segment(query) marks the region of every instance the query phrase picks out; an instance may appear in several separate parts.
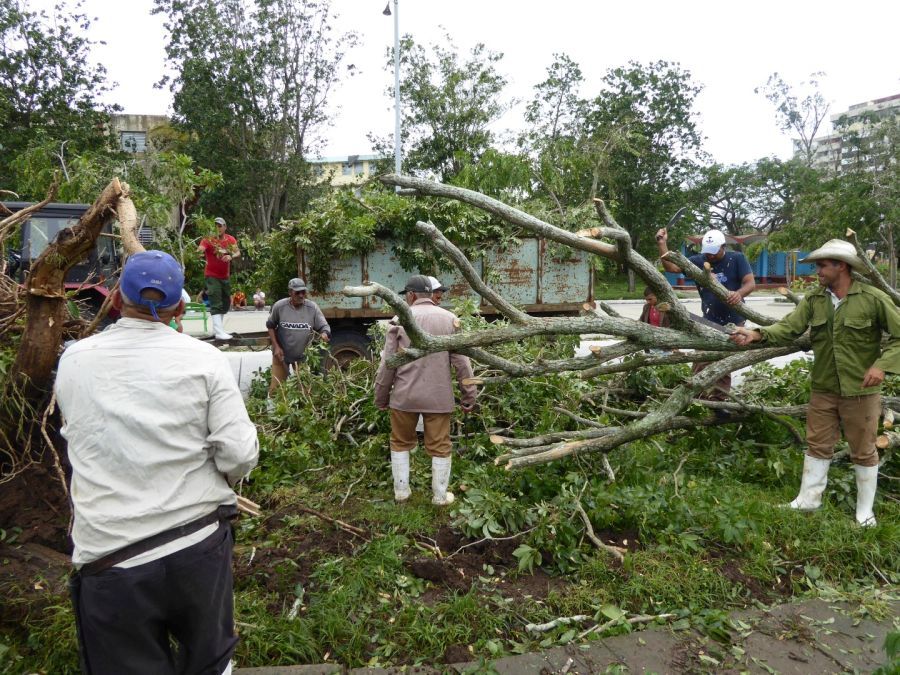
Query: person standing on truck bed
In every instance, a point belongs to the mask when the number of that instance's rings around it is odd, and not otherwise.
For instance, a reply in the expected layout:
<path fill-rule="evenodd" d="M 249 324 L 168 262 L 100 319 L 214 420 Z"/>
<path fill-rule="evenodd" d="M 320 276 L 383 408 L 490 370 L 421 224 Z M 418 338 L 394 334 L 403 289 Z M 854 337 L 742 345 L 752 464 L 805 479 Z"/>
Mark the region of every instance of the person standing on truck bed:
<path fill-rule="evenodd" d="M 224 316 L 229 310 L 231 302 L 230 266 L 232 261 L 240 257 L 240 252 L 235 238 L 227 233 L 227 225 L 225 219 L 217 216 L 215 223 L 217 230 L 217 236 L 202 239 L 196 251 L 205 255 L 206 264 L 204 272 L 209 300 L 215 338 L 219 340 L 229 340 L 233 337 L 224 331 Z"/>
<path fill-rule="evenodd" d="M 316 303 L 307 298 L 307 286 L 301 278 L 294 278 L 288 283 L 289 297 L 281 299 L 274 303 L 266 323 L 272 347 L 273 356 L 269 397 L 273 395 L 277 388 L 288 376 L 291 366 L 304 361 L 306 348 L 317 333 L 325 343 L 330 341 L 331 329 L 321 310 Z"/>
<path fill-rule="evenodd" d="M 453 493 L 447 491 L 450 477 L 452 442 L 450 436 L 450 425 L 454 402 L 451 367 L 455 370 L 461 393 L 461 408 L 468 413 L 475 407 L 476 389 L 473 384 L 462 384 L 474 374 L 469 359 L 463 355 L 450 352 L 433 353 L 397 368 L 389 368 L 386 363 L 398 350 L 409 347 L 411 341 L 402 326 L 394 324 L 389 327 L 375 384 L 375 403 L 380 410 L 390 410 L 391 431 L 390 448 L 395 501 L 402 502 L 410 497 L 409 476 L 409 452 L 417 446 L 416 423 L 420 414 L 424 419 L 424 442 L 426 453 L 432 457 L 432 504 L 447 505 L 454 501 Z M 437 306 L 432 298 L 432 284 L 426 276 L 416 275 L 409 278 L 404 291 L 406 301 L 419 328 L 432 335 L 450 335 L 456 332 L 456 317 L 450 312 Z"/>
<path fill-rule="evenodd" d="M 166 252 L 147 251 L 129 257 L 111 301 L 123 318 L 106 330 L 72 344 L 61 356 L 55 386 L 72 468 L 71 493 L 74 514 L 72 563 L 78 570 L 70 580 L 82 671 L 94 675 L 130 673 L 226 673 L 236 644 L 233 621 L 232 536 L 227 520 L 235 514 L 236 495 L 231 488 L 258 463 L 258 438 L 225 355 L 211 345 L 172 330 L 167 322 L 183 310 L 181 265 Z"/>
<path fill-rule="evenodd" d="M 699 288 L 703 316 L 708 320 L 723 326 L 730 324 L 742 327 L 747 320 L 732 308 L 744 302 L 744 298 L 755 290 L 755 279 L 750 265 L 743 253 L 725 250 L 725 235 L 717 229 L 711 229 L 704 234 L 701 243 L 701 252 L 688 258 L 691 262 L 702 270 L 705 262 L 710 264 L 711 273 L 729 292 L 726 302 L 721 301 L 712 291 L 706 288 Z M 707 398 L 714 400 L 725 400 L 731 388 L 731 375 L 727 374 L 713 385 L 712 392 L 707 394 Z M 656 234 L 658 249 L 661 256 L 668 252 L 666 228 L 661 228 Z M 672 273 L 679 273 L 683 270 L 663 256 L 662 261 L 665 270 Z M 694 363 L 693 372 L 698 373 L 708 365 L 704 363 Z M 724 412 L 716 412 L 721 416 L 725 416 Z"/>

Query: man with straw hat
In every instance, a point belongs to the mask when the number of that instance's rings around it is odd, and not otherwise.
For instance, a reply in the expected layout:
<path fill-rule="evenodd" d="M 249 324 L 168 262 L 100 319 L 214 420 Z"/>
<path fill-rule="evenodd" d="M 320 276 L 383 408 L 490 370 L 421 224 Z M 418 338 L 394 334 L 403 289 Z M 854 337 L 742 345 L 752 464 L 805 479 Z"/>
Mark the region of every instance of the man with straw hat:
<path fill-rule="evenodd" d="M 809 330 L 814 354 L 811 376 L 812 389 L 807 416 L 807 447 L 799 494 L 788 507 L 809 512 L 820 507 L 835 444 L 839 440 L 841 426 L 849 445 L 856 476 L 857 493 L 856 518 L 861 526 L 876 525 L 873 508 L 877 485 L 879 459 L 875 443 L 881 408 L 880 390 L 886 372 L 900 373 L 900 312 L 884 292 L 851 278 L 851 270 L 863 271 L 864 267 L 853 245 L 843 240 L 832 239 L 799 262 L 815 262 L 820 287 L 807 293 L 792 313 L 773 325 L 754 329 L 736 328 L 730 339 L 740 346 L 759 341 L 772 346 L 789 344 Z M 882 348 L 882 334 L 887 333 L 888 340 Z"/>

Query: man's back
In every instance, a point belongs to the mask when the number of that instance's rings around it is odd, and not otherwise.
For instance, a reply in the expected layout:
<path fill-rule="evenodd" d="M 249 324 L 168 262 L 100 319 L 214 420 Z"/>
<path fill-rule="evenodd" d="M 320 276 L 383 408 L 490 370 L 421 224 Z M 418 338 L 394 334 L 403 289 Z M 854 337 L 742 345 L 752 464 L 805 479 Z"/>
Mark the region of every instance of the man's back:
<path fill-rule="evenodd" d="M 439 352 L 430 354 L 397 368 L 393 376 L 390 402 L 391 408 L 413 412 L 430 412 L 441 413 L 453 411 L 454 401 L 450 365 L 455 367 L 459 379 L 473 376 L 468 358 L 461 355 Z M 418 299 L 410 308 L 418 326 L 425 332 L 434 335 L 452 335 L 456 330 L 455 323 L 456 317 L 450 312 L 435 305 L 430 299 Z M 385 356 L 389 357 L 399 349 L 404 349 L 410 346 L 409 338 L 401 326 L 392 325 L 386 338 Z M 474 387 L 469 384 L 463 394 L 466 398 L 474 400 Z M 386 369 L 383 363 L 379 375 Z"/>
<path fill-rule="evenodd" d="M 222 504 L 235 502 L 225 476 L 235 481 L 254 467 L 258 447 L 255 428 L 249 419 L 225 357 L 212 346 L 173 331 L 162 323 L 126 318 L 104 332 L 76 343 L 61 356 L 55 390 L 65 421 L 62 431 L 69 443 L 69 456 L 73 466 L 72 492 L 75 514 L 73 533 L 75 564 L 89 562 L 124 546 L 201 517 Z"/>

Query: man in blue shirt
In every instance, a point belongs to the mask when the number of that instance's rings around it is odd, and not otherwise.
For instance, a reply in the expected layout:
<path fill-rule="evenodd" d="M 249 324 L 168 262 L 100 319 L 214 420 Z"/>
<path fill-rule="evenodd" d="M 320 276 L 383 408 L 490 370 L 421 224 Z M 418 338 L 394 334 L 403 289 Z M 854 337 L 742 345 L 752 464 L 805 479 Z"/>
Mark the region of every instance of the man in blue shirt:
<path fill-rule="evenodd" d="M 725 250 L 725 236 L 721 231 L 713 229 L 706 232 L 701 241 L 701 253 L 689 257 L 690 262 L 703 269 L 705 262 L 711 265 L 711 272 L 724 287 L 730 291 L 725 303 L 721 300 L 709 289 L 699 288 L 702 311 L 705 318 L 721 325 L 732 324 L 742 327 L 747 319 L 734 311 L 733 307 L 742 303 L 744 298 L 755 290 L 755 279 L 749 263 L 743 253 Z M 714 385 L 714 392 L 707 398 L 714 399 L 724 399 L 731 388 L 731 378 L 728 374 Z M 656 233 L 657 245 L 661 256 L 668 252 L 667 243 L 667 230 L 663 228 Z M 665 270 L 674 273 L 680 273 L 681 269 L 663 256 L 662 261 Z M 695 364 L 694 372 L 701 371 L 706 364 Z"/>

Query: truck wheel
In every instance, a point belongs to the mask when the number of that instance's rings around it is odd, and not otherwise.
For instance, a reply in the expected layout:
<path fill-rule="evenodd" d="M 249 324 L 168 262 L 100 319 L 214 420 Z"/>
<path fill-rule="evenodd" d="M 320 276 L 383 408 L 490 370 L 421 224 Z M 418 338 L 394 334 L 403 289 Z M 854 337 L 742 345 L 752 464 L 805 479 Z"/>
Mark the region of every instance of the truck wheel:
<path fill-rule="evenodd" d="M 332 358 L 336 362 L 339 367 L 344 368 L 351 361 L 358 358 L 366 358 L 370 357 L 369 340 L 365 335 L 354 331 L 344 330 L 335 332 L 331 337 L 329 345 Z"/>

